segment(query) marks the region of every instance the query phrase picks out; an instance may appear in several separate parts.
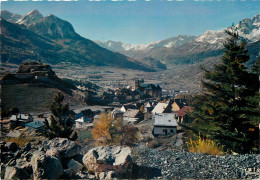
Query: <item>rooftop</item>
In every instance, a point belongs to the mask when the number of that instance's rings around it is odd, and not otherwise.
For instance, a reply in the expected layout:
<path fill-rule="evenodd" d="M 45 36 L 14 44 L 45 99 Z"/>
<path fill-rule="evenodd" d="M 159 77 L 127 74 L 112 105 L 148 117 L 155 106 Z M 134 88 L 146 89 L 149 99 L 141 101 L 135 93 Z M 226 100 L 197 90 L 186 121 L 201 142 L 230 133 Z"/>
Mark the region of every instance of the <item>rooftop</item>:
<path fill-rule="evenodd" d="M 40 128 L 44 126 L 44 123 L 41 121 L 35 121 L 33 122 L 28 123 L 24 126 L 30 127 L 36 129 Z"/>
<path fill-rule="evenodd" d="M 154 126 L 176 126 L 177 128 L 177 122 L 175 118 L 175 114 L 173 113 L 164 113 L 160 114 L 156 114 L 155 117 Z"/>

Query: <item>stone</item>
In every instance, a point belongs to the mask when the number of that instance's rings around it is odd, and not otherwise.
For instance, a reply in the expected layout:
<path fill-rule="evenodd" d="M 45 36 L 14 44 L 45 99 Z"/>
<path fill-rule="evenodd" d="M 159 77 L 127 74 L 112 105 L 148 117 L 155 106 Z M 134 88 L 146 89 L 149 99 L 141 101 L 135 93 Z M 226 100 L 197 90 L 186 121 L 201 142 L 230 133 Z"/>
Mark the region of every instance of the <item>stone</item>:
<path fill-rule="evenodd" d="M 99 172 L 101 173 L 97 173 L 96 177 L 99 179 L 105 179 L 106 175 L 106 173 L 104 172 Z"/>
<path fill-rule="evenodd" d="M 65 158 L 70 158 L 74 156 L 75 156 L 81 152 L 81 146 L 80 146 L 73 141 L 71 141 L 66 138 L 56 138 L 48 141 L 44 141 L 42 144 L 44 149 L 45 152 L 46 150 L 46 155 L 58 157 Z"/>
<path fill-rule="evenodd" d="M 113 146 L 99 146 L 101 147 L 97 147 L 90 150 L 85 154 L 83 158 L 83 162 L 89 171 L 92 171 L 99 174 L 100 177 L 100 172 L 105 172 L 114 171 L 116 176 L 120 174 L 125 174 L 130 175 L 132 171 L 132 165 L 131 150 L 129 147 Z"/>
<path fill-rule="evenodd" d="M 7 150 L 12 152 L 16 152 L 16 151 L 18 148 L 17 144 L 14 142 L 7 142 L 5 145 L 5 146 Z"/>
<path fill-rule="evenodd" d="M 70 169 L 65 169 L 63 175 L 62 174 L 61 179 L 68 179 L 73 176 L 73 171 Z"/>
<path fill-rule="evenodd" d="M 29 179 L 30 177 L 30 175 L 24 170 L 16 167 L 8 166 L 7 166 L 5 170 L 4 180 L 5 179 Z"/>
<path fill-rule="evenodd" d="M 112 179 L 116 177 L 116 175 L 115 171 L 109 171 L 108 173 L 107 171 L 106 179 Z"/>
<path fill-rule="evenodd" d="M 16 165 L 16 161 L 13 159 L 12 159 L 5 165 L 8 166 L 15 166 Z"/>
<path fill-rule="evenodd" d="M 21 154 L 21 150 L 20 152 L 19 150 L 14 153 L 14 157 L 17 159 L 20 158 L 22 153 Z"/>
<path fill-rule="evenodd" d="M 32 167 L 31 163 L 23 159 L 17 159 L 16 162 L 15 168 L 16 166 L 17 168 L 25 170 L 28 174 L 32 174 L 33 173 L 32 168 Z"/>
<path fill-rule="evenodd" d="M 82 158 L 83 160 L 83 154 L 79 153 L 81 154 L 77 154 L 77 155 L 73 157 L 73 159 L 82 164 L 83 164 Z"/>
<path fill-rule="evenodd" d="M 94 179 L 95 177 L 96 176 L 92 176 L 92 177 L 88 175 L 88 173 L 84 171 L 81 171 L 76 174 L 76 179 Z"/>
<path fill-rule="evenodd" d="M 24 147 L 24 151 L 30 151 L 31 149 L 31 143 L 29 142 L 27 143 L 26 143 Z"/>
<path fill-rule="evenodd" d="M 73 170 L 71 171 L 75 174 L 81 171 L 83 167 L 83 165 L 76 161 L 72 159 L 68 162 L 68 164 L 67 165 L 70 170 Z"/>
<path fill-rule="evenodd" d="M 63 170 L 62 165 L 59 159 L 55 157 L 51 156 L 47 156 L 44 152 L 40 152 L 36 151 L 35 152 L 31 159 L 31 163 L 33 170 L 33 178 L 36 179 L 57 179 L 61 177 L 63 173 Z"/>
<path fill-rule="evenodd" d="M 3 152 L 7 151 L 6 146 L 5 147 L 6 142 L 4 141 L 0 141 L 0 146 L 1 152 Z"/>

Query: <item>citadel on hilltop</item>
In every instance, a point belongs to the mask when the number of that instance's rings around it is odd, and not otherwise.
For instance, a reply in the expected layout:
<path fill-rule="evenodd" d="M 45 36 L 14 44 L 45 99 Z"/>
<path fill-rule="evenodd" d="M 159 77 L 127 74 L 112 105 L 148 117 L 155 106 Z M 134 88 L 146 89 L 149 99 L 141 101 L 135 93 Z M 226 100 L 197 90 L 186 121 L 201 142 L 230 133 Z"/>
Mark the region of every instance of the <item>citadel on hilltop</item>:
<path fill-rule="evenodd" d="M 43 80 L 56 79 L 57 77 L 55 73 L 50 66 L 51 65 L 46 65 L 39 62 L 25 62 L 21 64 L 17 72 L 15 73 L 10 73 L 4 76 L 3 79 L 4 80 L 11 80 L 26 81 L 39 80 Z"/>

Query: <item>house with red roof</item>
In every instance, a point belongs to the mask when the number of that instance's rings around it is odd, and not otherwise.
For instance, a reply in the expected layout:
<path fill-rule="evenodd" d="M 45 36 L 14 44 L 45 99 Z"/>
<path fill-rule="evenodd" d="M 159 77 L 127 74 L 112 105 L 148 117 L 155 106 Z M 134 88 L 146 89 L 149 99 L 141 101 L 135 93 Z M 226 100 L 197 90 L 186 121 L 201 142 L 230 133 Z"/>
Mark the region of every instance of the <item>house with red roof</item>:
<path fill-rule="evenodd" d="M 183 107 L 179 110 L 177 111 L 178 117 L 178 122 L 181 123 L 190 123 L 191 121 L 190 117 L 186 114 L 189 112 L 192 112 L 192 110 L 193 112 L 192 107 L 188 106 L 185 106 Z"/>

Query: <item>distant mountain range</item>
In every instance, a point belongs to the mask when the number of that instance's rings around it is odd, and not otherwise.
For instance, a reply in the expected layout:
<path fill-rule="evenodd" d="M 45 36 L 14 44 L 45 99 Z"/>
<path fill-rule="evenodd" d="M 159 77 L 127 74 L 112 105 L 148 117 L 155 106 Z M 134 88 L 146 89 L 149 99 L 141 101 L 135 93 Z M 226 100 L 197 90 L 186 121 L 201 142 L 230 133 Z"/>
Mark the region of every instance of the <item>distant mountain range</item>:
<path fill-rule="evenodd" d="M 40 60 L 43 62 L 54 64 L 63 63 L 71 63 L 81 65 L 108 66 L 133 69 L 147 71 L 155 71 L 155 68 L 148 67 L 149 65 L 140 63 L 139 61 L 116 52 L 112 52 L 106 49 L 101 47 L 92 41 L 83 37 L 76 33 L 72 25 L 68 22 L 59 18 L 52 14 L 45 17 L 43 17 L 39 11 L 35 10 L 23 16 L 16 15 L 6 11 L 1 12 L 1 48 L 2 62 L 6 62 L 19 64 L 24 61 L 33 60 Z"/>
<path fill-rule="evenodd" d="M 1 48 L 2 62 L 7 62 L 19 64 L 24 61 L 29 60 L 40 60 L 45 63 L 56 64 L 61 63 L 82 65 L 107 66 L 133 69 L 147 71 L 154 71 L 163 70 L 176 65 L 189 65 L 193 64 L 219 60 L 223 49 L 223 43 L 226 38 L 225 29 L 216 31 L 210 30 L 206 31 L 202 36 L 195 36 L 181 35 L 163 40 L 146 44 L 136 45 L 128 44 L 120 42 L 108 41 L 103 42 L 99 41 L 94 42 L 79 35 L 75 31 L 72 25 L 68 22 L 59 18 L 52 14 L 45 17 L 37 10 L 32 11 L 23 16 L 3 10 L 1 13 Z M 252 18 L 246 18 L 242 20 L 236 25 L 239 35 L 248 42 L 248 48 L 251 58 L 249 65 L 255 62 L 256 58 L 259 57 L 260 41 L 260 16 L 259 14 Z"/>
<path fill-rule="evenodd" d="M 167 65 L 186 64 L 192 64 L 197 62 L 201 62 L 209 58 L 216 57 L 220 56 L 222 54 L 223 44 L 228 35 L 225 33 L 226 27 L 225 29 L 216 31 L 210 30 L 206 31 L 203 35 L 199 36 L 186 36 L 181 35 L 167 39 L 159 41 L 146 44 L 136 45 L 127 44 L 120 42 L 116 42 L 109 40 L 104 42 L 98 41 L 94 41 L 99 45 L 112 51 L 121 53 L 133 58 L 139 59 L 148 58 L 153 58 L 159 60 Z M 259 56 L 260 26 L 260 16 L 259 14 L 251 18 L 246 18 L 241 21 L 235 26 L 240 36 L 248 42 L 248 46 L 251 57 L 251 63 Z"/>

